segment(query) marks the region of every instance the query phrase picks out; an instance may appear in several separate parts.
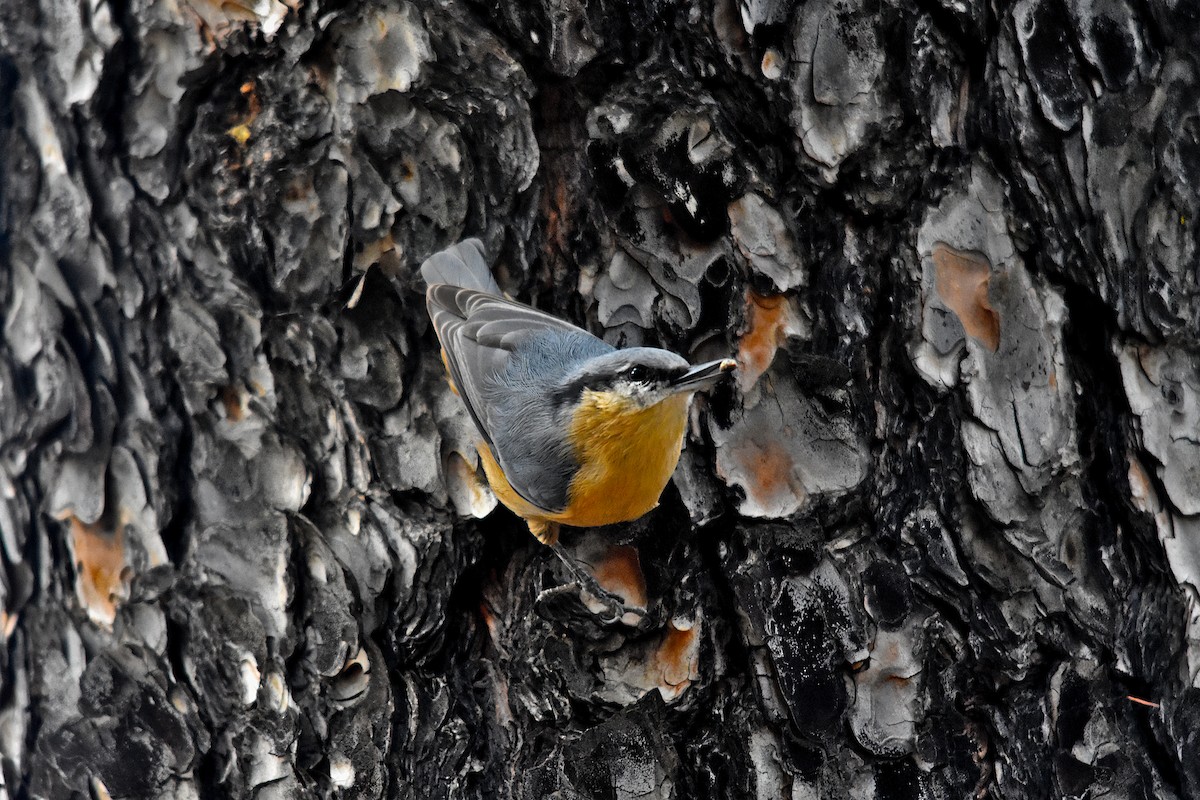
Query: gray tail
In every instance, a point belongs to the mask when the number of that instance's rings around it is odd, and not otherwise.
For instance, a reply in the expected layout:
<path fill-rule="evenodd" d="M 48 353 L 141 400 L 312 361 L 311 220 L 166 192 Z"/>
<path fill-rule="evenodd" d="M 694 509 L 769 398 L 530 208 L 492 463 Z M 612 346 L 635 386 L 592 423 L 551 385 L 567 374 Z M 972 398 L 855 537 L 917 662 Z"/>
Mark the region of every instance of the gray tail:
<path fill-rule="evenodd" d="M 477 290 L 500 296 L 502 292 L 495 280 L 484 256 L 483 246 L 479 238 L 470 238 L 434 254 L 422 263 L 420 271 L 427 285 L 443 284 Z"/>

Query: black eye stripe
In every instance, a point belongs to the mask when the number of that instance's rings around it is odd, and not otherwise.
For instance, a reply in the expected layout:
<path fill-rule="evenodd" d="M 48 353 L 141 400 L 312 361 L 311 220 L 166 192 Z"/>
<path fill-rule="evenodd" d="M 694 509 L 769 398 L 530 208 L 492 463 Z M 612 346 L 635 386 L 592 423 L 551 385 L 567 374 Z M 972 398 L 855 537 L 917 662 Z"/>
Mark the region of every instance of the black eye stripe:
<path fill-rule="evenodd" d="M 648 382 L 651 377 L 651 372 L 647 367 L 640 365 L 633 365 L 628 369 L 626 373 L 630 380 L 637 382 Z"/>
<path fill-rule="evenodd" d="M 648 384 L 669 383 L 687 372 L 687 367 L 677 368 L 666 368 L 641 364 L 632 364 L 618 371 L 619 376 L 633 383 L 644 383 Z"/>
<path fill-rule="evenodd" d="M 597 364 L 580 370 L 567 378 L 558 388 L 564 398 L 578 397 L 583 391 L 617 391 L 628 392 L 633 385 L 646 387 L 653 390 L 667 386 L 687 372 L 687 365 L 661 364 L 650 364 L 638 362 L 630 359 L 612 364 Z"/>

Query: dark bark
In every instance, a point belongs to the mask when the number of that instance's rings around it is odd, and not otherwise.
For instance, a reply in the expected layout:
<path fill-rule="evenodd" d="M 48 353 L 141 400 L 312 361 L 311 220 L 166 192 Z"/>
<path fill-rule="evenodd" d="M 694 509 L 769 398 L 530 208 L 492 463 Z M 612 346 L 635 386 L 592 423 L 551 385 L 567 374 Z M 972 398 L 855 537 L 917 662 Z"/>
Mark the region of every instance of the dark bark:
<path fill-rule="evenodd" d="M 1200 797 L 1200 60 L 1200 11 L 1189 0 L 1045 0 L 896 3 L 875 0 L 473 3 L 240 0 L 37 0 L 0 3 L 0 636 L 0 797 L 829 798 Z M 445 383 L 415 266 L 468 234 L 483 237 L 505 290 L 621 344 L 654 343 L 699 359 L 738 354 L 738 380 L 698 402 L 682 465 L 657 510 L 628 526 L 565 533 L 565 546 L 635 610 L 613 621 L 480 482 L 469 419 Z"/>

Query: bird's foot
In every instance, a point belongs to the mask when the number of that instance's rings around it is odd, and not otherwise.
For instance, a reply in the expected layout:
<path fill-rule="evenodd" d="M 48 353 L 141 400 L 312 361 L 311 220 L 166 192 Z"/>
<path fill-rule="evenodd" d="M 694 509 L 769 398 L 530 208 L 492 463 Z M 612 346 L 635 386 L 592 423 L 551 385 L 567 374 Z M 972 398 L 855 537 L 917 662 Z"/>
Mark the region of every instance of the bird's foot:
<path fill-rule="evenodd" d="M 602 623 L 611 624 L 623 619 L 627 613 L 641 611 L 625 604 L 624 598 L 601 587 L 595 577 L 588 572 L 555 541 L 550 547 L 564 565 L 579 589 L 580 600 L 589 611 L 599 617 Z"/>
<path fill-rule="evenodd" d="M 559 542 L 560 524 L 544 520 L 527 520 L 530 531 L 541 543 L 549 547 L 561 561 L 572 580 L 579 587 L 580 599 L 585 607 L 592 613 L 600 617 L 603 623 L 610 624 L 621 619 L 629 612 L 638 610 L 626 605 L 623 598 L 601 587 L 595 577 L 582 567 L 579 562 L 567 553 Z"/>

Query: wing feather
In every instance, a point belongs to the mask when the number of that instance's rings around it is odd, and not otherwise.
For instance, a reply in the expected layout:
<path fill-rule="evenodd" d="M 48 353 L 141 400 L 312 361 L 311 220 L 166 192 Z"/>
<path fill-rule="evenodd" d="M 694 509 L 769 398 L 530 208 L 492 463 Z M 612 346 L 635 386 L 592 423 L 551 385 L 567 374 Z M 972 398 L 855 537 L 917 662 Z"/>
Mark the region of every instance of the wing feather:
<path fill-rule="evenodd" d="M 438 283 L 427 289 L 427 306 L 455 385 L 479 431 L 497 459 L 514 490 L 526 500 L 549 512 L 565 508 L 568 483 L 577 465 L 566 437 L 552 435 L 563 432 L 547 389 L 585 359 L 614 348 L 576 326 L 525 305 L 485 292 Z"/>
<path fill-rule="evenodd" d="M 420 267 L 420 272 L 427 285 L 442 284 L 475 289 L 500 295 L 501 291 L 487 263 L 482 243 L 478 238 L 470 238 L 436 253 L 428 258 Z"/>

